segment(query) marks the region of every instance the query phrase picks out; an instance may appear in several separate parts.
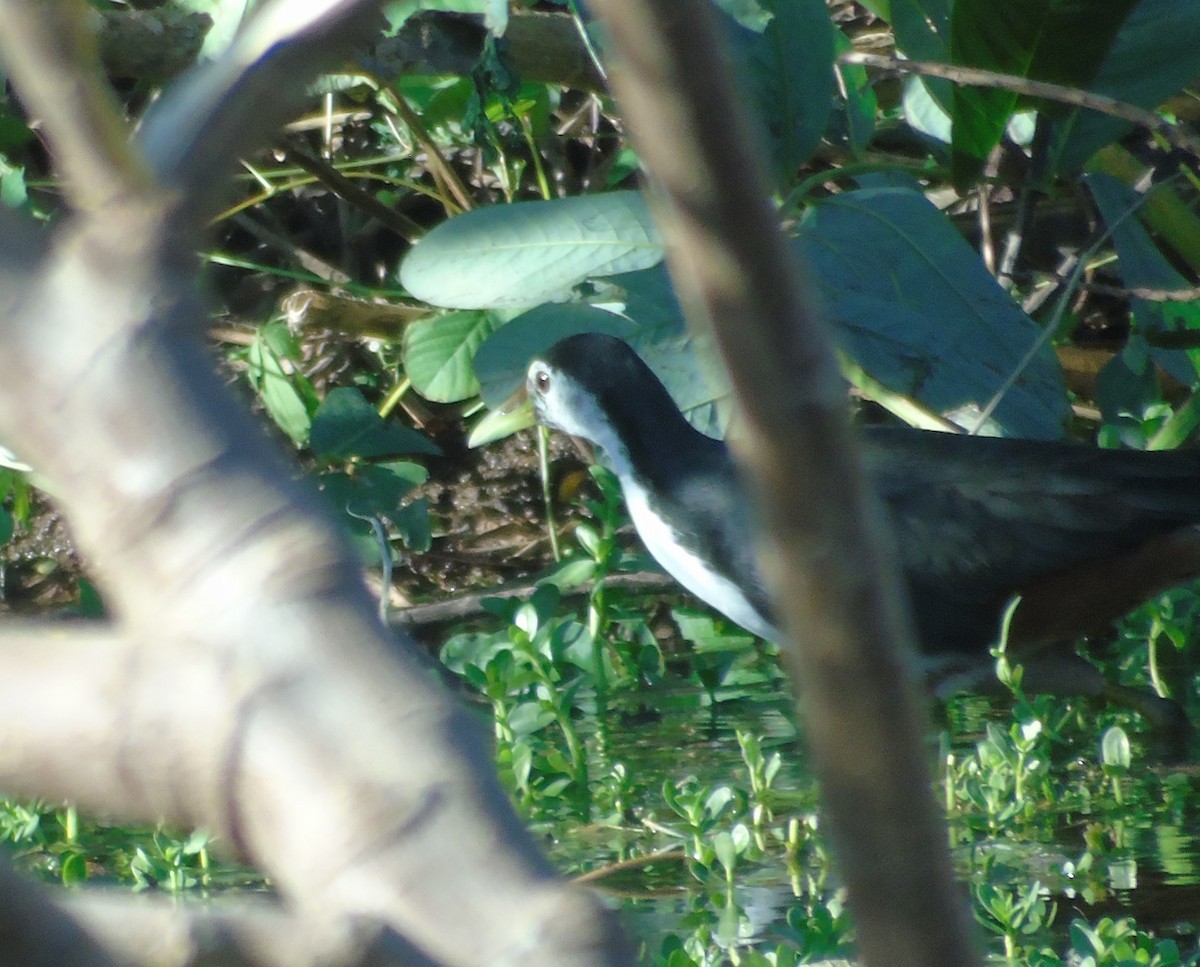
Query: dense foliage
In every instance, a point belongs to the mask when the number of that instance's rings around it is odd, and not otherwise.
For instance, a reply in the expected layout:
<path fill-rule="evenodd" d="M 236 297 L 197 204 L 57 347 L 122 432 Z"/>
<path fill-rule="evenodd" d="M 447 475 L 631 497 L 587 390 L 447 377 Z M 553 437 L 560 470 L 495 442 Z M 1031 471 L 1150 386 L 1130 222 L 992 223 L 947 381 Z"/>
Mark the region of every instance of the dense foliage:
<path fill-rule="evenodd" d="M 721 433 L 729 398 L 683 323 L 616 106 L 600 89 L 603 44 L 578 4 L 393 3 L 377 44 L 313 91 L 312 108 L 237 180 L 206 256 L 220 362 L 278 430 L 384 577 L 410 601 L 514 581 L 526 590 L 418 630 L 452 681 L 494 721 L 498 768 L 514 799 L 565 870 L 596 873 L 626 897 L 652 963 L 790 964 L 847 955 L 853 935 L 824 845 L 817 802 L 772 649 L 669 592 L 666 604 L 620 582 L 648 564 L 626 535 L 618 491 L 608 474 L 548 473 L 542 438 L 541 501 L 528 437 L 491 456 L 464 447 L 470 423 L 517 388 L 529 356 L 570 333 L 599 328 L 634 343 L 699 427 Z M 1200 73 L 1200 10 L 1166 0 L 1078 5 L 1051 0 L 875 2 L 732 0 L 723 4 L 733 63 L 763 127 L 780 220 L 815 277 L 862 418 L 1153 449 L 1188 443 L 1195 434 L 1198 374 L 1196 166 L 1188 86 Z M 956 857 L 997 956 L 1028 964 L 1200 963 L 1192 918 L 1156 915 L 1150 885 L 1195 891 L 1197 790 L 1188 771 L 1163 765 L 1147 727 L 1126 710 L 1021 695 L 1018 676 L 1006 675 L 1014 695 L 996 704 L 957 699 L 941 713 L 935 754 Z M 6 803 L 0 828 L 31 868 L 69 884 L 99 878 L 176 892 L 259 885 L 250 872 L 218 866 L 203 834 L 107 829 L 55 804 Z M 12 608 L 101 608 L 29 468 L 13 456 L 0 471 L 0 522 L 6 599 Z M 1184 590 L 1145 605 L 1097 650 L 1113 679 L 1174 694 L 1196 718 L 1195 596 Z M 216 50 L 252 5 L 182 0 L 143 12 L 95 0 L 105 57 L 132 120 L 168 79 L 124 58 L 117 39 L 139 18 L 186 26 L 181 42 Z M 0 99 L 0 201 L 52 222 L 58 208 L 49 159 L 18 103 Z M 416 18 L 445 45 L 416 51 Z"/>

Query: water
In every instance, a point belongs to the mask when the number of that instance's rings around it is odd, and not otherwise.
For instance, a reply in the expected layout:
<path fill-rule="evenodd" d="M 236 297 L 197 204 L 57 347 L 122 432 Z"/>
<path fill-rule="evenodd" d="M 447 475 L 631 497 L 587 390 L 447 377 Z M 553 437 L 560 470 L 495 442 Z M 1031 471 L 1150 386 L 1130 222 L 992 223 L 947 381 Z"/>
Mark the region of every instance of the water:
<path fill-rule="evenodd" d="M 621 762 L 630 777 L 630 806 L 620 822 L 558 827 L 551 852 L 562 869 L 582 872 L 625 861 L 628 867 L 598 881 L 646 946 L 645 962 L 660 960 L 664 945 L 686 944 L 693 957 L 703 948 L 706 962 L 723 963 L 731 949 L 787 947 L 817 959 L 847 955 L 852 932 L 844 912 L 844 899 L 823 844 L 818 796 L 801 737 L 792 722 L 789 697 L 778 683 L 709 699 L 691 683 L 621 700 L 608 709 L 604 726 L 589 722 L 591 744 L 605 763 Z M 1200 914 L 1200 775 L 1198 750 L 1190 750 L 1180 763 L 1159 759 L 1151 738 L 1133 733 L 1134 760 L 1127 771 L 1105 769 L 1098 760 L 1099 735 L 1108 722 L 1135 730 L 1138 722 L 1126 713 L 1089 707 L 1063 714 L 1058 703 L 1055 714 L 1067 717 L 1060 740 L 1042 742 L 1034 753 L 1043 763 L 1027 777 L 1027 808 L 1000 823 L 995 814 L 957 801 L 950 822 L 953 861 L 960 877 L 974 888 L 977 914 L 991 926 L 984 934 L 992 957 L 1003 954 L 1005 927 L 1014 939 L 1017 963 L 1037 949 L 1068 951 L 1071 921 L 1134 918 L 1147 946 L 1173 937 L 1185 956 L 1196 953 Z M 748 795 L 751 782 L 737 738 L 739 730 L 762 735 L 765 754 L 779 753 L 783 761 L 768 798 L 777 806 L 766 849 L 738 858 L 730 884 L 720 862 L 707 866 L 687 858 L 692 839 L 686 822 L 667 806 L 663 783 L 690 791 L 726 788 Z M 929 741 L 931 763 L 940 764 L 948 751 L 959 765 L 975 756 L 989 722 L 1004 732 L 1013 725 L 1011 703 L 964 698 L 937 713 Z M 1028 908 L 1026 917 L 999 924 L 984 911 L 1006 896 Z M 732 808 L 699 834 L 709 840 L 748 818 Z M 806 836 L 790 857 L 779 839 L 789 820 L 799 822 Z M 1005 790 L 1003 767 L 978 777 Z M 660 850 L 668 854 L 646 866 L 630 860 Z M 936 783 L 938 797 L 945 799 L 944 776 Z"/>

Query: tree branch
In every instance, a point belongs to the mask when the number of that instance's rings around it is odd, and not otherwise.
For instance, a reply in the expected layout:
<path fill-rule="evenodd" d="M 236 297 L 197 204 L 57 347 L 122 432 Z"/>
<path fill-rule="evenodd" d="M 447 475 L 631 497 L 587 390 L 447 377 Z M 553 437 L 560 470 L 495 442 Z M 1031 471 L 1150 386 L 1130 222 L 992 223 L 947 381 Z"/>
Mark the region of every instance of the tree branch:
<path fill-rule="evenodd" d="M 862 963 L 892 967 L 959 966 L 977 961 L 964 911 L 949 869 L 945 833 L 936 819 L 923 747 L 923 724 L 909 667 L 900 657 L 910 638 L 899 583 L 889 561 L 879 519 L 854 452 L 841 384 L 825 327 L 812 310 L 809 292 L 778 230 L 749 122 L 727 71 L 719 64 L 720 39 L 709 5 L 701 0 L 594 0 L 593 6 L 609 27 L 617 55 L 609 74 L 644 164 L 654 181 L 656 212 L 668 241 L 668 258 L 677 289 L 694 327 L 715 333 L 745 418 L 735 448 L 758 491 L 766 535 L 759 554 L 789 639 L 779 644 L 794 685 L 802 694 L 801 710 L 828 814 L 838 864 L 849 888 Z"/>
<path fill-rule="evenodd" d="M 410 644 L 385 634 L 359 578 L 356 560 L 312 491 L 266 442 L 260 429 L 215 376 L 201 339 L 206 315 L 195 294 L 193 244 L 237 154 L 266 139 L 294 93 L 345 31 L 375 13 L 371 3 L 278 1 L 258 6 L 253 22 L 226 54 L 165 96 L 141 133 L 149 170 L 128 162 L 110 141 L 71 156 L 74 211 L 59 221 L 48 246 L 28 257 L 19 293 L 0 297 L 0 342 L 11 378 L 0 381 L 0 435 L 51 481 L 95 574 L 115 624 L 32 654 L 32 638 L 18 629 L 4 663 L 15 676 L 3 688 L 0 782 L 11 791 L 84 797 L 89 806 L 122 820 L 167 820 L 210 829 L 221 842 L 268 873 L 290 911 L 345 923 L 375 917 L 433 962 L 466 965 L 524 960 L 569 965 L 621 963 L 627 954 L 618 929 L 594 899 L 556 879 L 510 807 L 478 727 L 437 685 Z M 28 0 L 0 0 L 19 15 L 3 31 L 4 54 L 45 41 Z M 40 98 L 42 63 L 18 56 L 8 63 L 18 88 Z M 51 66 L 66 75 L 60 90 L 92 84 L 91 66 L 79 66 L 71 49 Z M 70 144 L 72 112 L 47 111 L 44 129 L 53 144 Z M 37 673 L 59 674 L 72 704 L 53 699 Z M 143 170 L 155 171 L 166 186 L 148 183 Z M 16 257 L 0 264 L 15 276 Z M 107 131 L 111 117 L 91 121 Z"/>

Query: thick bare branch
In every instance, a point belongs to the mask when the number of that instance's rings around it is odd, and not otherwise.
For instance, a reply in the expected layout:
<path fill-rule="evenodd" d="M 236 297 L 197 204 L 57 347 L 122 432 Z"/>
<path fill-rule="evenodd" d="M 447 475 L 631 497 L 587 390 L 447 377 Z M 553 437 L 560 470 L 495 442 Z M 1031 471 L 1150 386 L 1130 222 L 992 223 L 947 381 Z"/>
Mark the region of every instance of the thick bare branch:
<path fill-rule="evenodd" d="M 6 27 L 0 34 L 0 52 L 29 111 L 41 118 L 72 204 L 83 210 L 98 211 L 124 197 L 131 190 L 143 189 L 151 183 L 147 169 L 128 143 L 128 133 L 103 76 L 94 37 L 86 31 L 83 0 L 0 0 L 0 16 Z"/>
<path fill-rule="evenodd" d="M 254 897 L 233 903 L 227 899 L 204 905 L 189 905 L 148 896 L 132 898 L 109 893 L 72 894 L 61 903 L 61 910 L 86 930 L 120 967 L 199 967 L 206 964 L 219 964 L 223 967 L 320 967 L 334 963 L 351 967 L 382 967 L 401 963 L 407 967 L 437 967 L 433 962 L 376 921 L 350 921 L 290 911 L 276 903 Z"/>
<path fill-rule="evenodd" d="M 619 58 L 609 73 L 646 167 L 656 181 L 672 271 L 690 318 L 711 324 L 728 366 L 746 422 L 736 447 L 758 489 L 769 536 L 763 549 L 764 572 L 775 593 L 791 641 L 784 651 L 786 664 L 803 697 L 801 705 L 843 875 L 850 889 L 863 963 L 896 967 L 968 964 L 975 960 L 966 919 L 949 870 L 945 835 L 936 820 L 911 674 L 899 655 L 907 627 L 897 579 L 888 571 L 878 524 L 852 444 L 840 382 L 824 327 L 813 313 L 807 289 L 776 227 L 753 137 L 727 71 L 717 61 L 721 42 L 708 4 L 702 0 L 595 0 L 594 7 L 609 25 Z"/>
<path fill-rule="evenodd" d="M 67 678 L 77 709 L 57 703 L 62 721 L 7 690 L 0 781 L 11 790 L 82 796 L 90 806 L 122 819 L 166 819 L 204 827 L 269 874 L 287 903 L 312 918 L 377 918 L 431 959 L 447 964 L 529 961 L 571 965 L 619 963 L 625 958 L 619 933 L 594 900 L 554 879 L 496 782 L 479 727 L 439 689 L 420 660 L 379 626 L 349 550 L 309 488 L 302 485 L 213 373 L 200 338 L 205 316 L 194 295 L 191 244 L 237 150 L 265 138 L 264 115 L 275 115 L 279 91 L 261 99 L 264 82 L 293 90 L 314 67 L 305 59 L 322 46 L 318 10 L 333 10 L 342 26 L 371 10 L 368 3 L 301 4 L 284 0 L 259 7 L 254 30 L 178 101 L 169 96 L 146 142 L 152 164 L 172 190 L 140 186 L 108 151 L 97 154 L 98 186 L 79 188 L 80 210 L 57 224 L 50 247 L 29 256 L 20 293 L 0 300 L 0 339 L 11 378 L 0 382 L 0 435 L 54 484 L 116 622 L 113 631 L 87 631 L 87 642 L 57 643 L 33 668 L 79 663 L 94 678 Z M 58 144 L 67 115 L 46 115 L 47 134 Z M 68 775 L 82 747 L 90 756 L 80 775 Z M 27 639 L 13 643 L 12 665 L 30 649 Z M 46 691 L 18 672 L 15 682 L 40 695 Z M 299 29 L 304 41 L 293 49 L 280 42 Z M 28 63 L 12 67 L 28 90 Z M 5 27 L 10 45 L 24 38 Z"/>

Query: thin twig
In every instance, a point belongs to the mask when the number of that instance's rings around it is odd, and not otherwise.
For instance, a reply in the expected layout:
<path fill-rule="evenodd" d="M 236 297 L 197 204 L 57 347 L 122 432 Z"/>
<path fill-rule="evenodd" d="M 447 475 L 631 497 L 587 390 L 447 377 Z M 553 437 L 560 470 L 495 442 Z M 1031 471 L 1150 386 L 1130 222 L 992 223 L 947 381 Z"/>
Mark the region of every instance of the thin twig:
<path fill-rule="evenodd" d="M 381 203 L 375 196 L 355 184 L 326 160 L 312 156 L 290 143 L 281 141 L 276 144 L 288 161 L 312 175 L 329 189 L 344 200 L 377 219 L 402 238 L 410 242 L 421 236 L 425 230 L 411 219 Z"/>
<path fill-rule="evenodd" d="M 469 211 L 475 207 L 471 195 L 453 167 L 444 156 L 419 117 L 408 104 L 402 94 L 391 85 L 380 83 L 380 91 L 386 93 L 394 106 L 394 112 L 408 127 L 413 136 L 425 151 L 430 172 L 451 194 L 460 211 Z M 451 209 L 448 214 L 458 214 Z"/>
<path fill-rule="evenodd" d="M 1160 135 L 1173 147 L 1200 160 L 1200 141 L 1188 134 L 1184 129 L 1155 113 L 1110 97 L 1056 84 L 980 69 L 935 62 L 904 60 L 893 57 L 859 52 L 847 52 L 838 58 L 840 63 L 868 67 L 899 74 L 908 73 L 945 79 L 963 85 L 994 88 L 1096 111 L 1128 122 Z"/>
<path fill-rule="evenodd" d="M 1080 286 L 1084 291 L 1124 298 L 1135 298 L 1155 302 L 1187 302 L 1200 300 L 1200 285 L 1176 289 L 1163 289 L 1144 287 L 1130 287 L 1114 286 L 1097 283 L 1084 283 Z"/>

